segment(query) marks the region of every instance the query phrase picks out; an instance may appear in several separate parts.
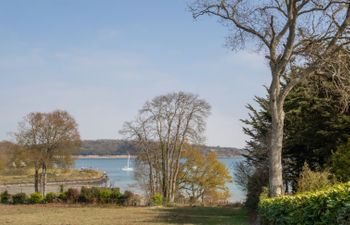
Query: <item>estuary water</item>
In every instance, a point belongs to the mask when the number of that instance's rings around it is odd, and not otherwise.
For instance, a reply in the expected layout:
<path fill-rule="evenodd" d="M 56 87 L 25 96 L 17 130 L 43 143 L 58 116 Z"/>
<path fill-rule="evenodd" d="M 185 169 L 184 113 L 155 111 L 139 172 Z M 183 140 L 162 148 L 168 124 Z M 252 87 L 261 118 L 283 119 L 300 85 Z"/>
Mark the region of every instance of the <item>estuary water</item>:
<path fill-rule="evenodd" d="M 119 187 L 122 191 L 129 190 L 137 193 L 141 192 L 134 177 L 134 172 L 130 171 L 123 171 L 122 168 L 126 166 L 127 162 L 127 158 L 83 158 L 75 160 L 75 168 L 87 168 L 96 169 L 102 171 L 106 173 L 109 179 L 110 184 L 114 186 Z M 218 159 L 229 169 L 230 174 L 233 178 L 233 182 L 226 184 L 230 191 L 231 196 L 229 200 L 232 202 L 240 202 L 244 201 L 245 193 L 241 190 L 239 186 L 235 184 L 234 169 L 234 165 L 242 159 L 241 157 L 233 157 L 229 158 L 222 158 Z M 133 167 L 133 161 L 131 158 L 130 163 L 131 167 Z"/>

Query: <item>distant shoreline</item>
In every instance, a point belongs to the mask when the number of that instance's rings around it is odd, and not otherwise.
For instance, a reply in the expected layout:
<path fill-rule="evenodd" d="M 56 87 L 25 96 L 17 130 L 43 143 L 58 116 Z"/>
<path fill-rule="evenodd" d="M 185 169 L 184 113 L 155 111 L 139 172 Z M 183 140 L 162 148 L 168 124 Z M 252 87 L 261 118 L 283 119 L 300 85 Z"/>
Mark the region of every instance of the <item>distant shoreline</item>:
<path fill-rule="evenodd" d="M 113 158 L 120 159 L 124 159 L 128 158 L 128 155 L 74 155 L 76 156 L 72 156 L 76 159 L 108 159 Z M 218 155 L 218 158 L 231 158 L 240 157 L 243 155 L 236 154 L 238 155 L 234 154 L 236 155 Z M 130 155 L 130 158 L 136 158 L 136 155 Z"/>
<path fill-rule="evenodd" d="M 75 155 L 74 158 L 79 159 L 102 159 L 115 158 L 119 158 L 123 159 L 128 158 L 128 155 Z M 136 156 L 134 155 L 130 155 L 130 158 L 136 158 Z"/>

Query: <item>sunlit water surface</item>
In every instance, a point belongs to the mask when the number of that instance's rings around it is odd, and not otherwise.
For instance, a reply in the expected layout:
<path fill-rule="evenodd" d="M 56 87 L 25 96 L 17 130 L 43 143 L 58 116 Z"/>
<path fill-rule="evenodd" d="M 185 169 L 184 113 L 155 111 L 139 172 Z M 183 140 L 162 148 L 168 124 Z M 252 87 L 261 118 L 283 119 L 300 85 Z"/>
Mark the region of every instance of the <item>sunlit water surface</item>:
<path fill-rule="evenodd" d="M 129 190 L 134 192 L 141 193 L 142 192 L 138 186 L 136 181 L 134 177 L 134 172 L 123 171 L 122 168 L 126 166 L 127 162 L 127 159 L 121 158 L 85 158 L 76 160 L 75 165 L 76 168 L 91 168 L 106 172 L 109 179 L 109 183 L 114 186 L 119 187 L 122 191 Z M 239 202 L 243 201 L 245 197 L 245 193 L 241 190 L 239 186 L 235 184 L 234 169 L 234 165 L 243 158 L 237 157 L 233 157 L 231 158 L 221 158 L 219 159 L 229 170 L 231 176 L 233 176 L 233 183 L 227 183 L 227 187 L 229 188 L 231 194 L 230 201 L 233 202 Z M 131 159 L 130 163 L 132 168 L 133 164 L 133 160 Z"/>

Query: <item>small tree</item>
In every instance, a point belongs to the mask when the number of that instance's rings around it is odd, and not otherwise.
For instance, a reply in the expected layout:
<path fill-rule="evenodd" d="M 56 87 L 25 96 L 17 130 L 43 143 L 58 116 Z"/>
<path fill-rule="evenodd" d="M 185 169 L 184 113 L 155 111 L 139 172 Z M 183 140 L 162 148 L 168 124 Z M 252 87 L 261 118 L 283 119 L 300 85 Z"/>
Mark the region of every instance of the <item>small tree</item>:
<path fill-rule="evenodd" d="M 179 188 L 182 192 L 183 190 L 189 198 L 191 204 L 196 202 L 200 199 L 202 203 L 213 203 L 217 202 L 221 200 L 226 200 L 229 196 L 229 192 L 226 183 L 232 181 L 232 177 L 230 176 L 227 167 L 218 160 L 215 152 L 210 152 L 205 155 L 198 149 L 189 147 L 183 152 L 183 159 L 184 161 L 181 166 L 181 171 L 179 181 L 180 185 Z"/>
<path fill-rule="evenodd" d="M 339 146 L 332 156 L 332 171 L 335 175 L 337 179 L 343 182 L 345 182 L 350 181 L 350 139 L 348 142 L 344 144 Z"/>
<path fill-rule="evenodd" d="M 41 187 L 43 196 L 45 196 L 45 191 L 47 180 L 47 169 L 54 164 L 66 164 L 72 162 L 71 157 L 72 152 L 80 147 L 80 136 L 78 130 L 78 126 L 72 116 L 68 114 L 68 112 L 58 110 L 50 113 L 43 113 L 37 112 L 28 114 L 20 124 L 16 136 L 18 143 L 26 148 L 30 153 L 35 170 L 34 182 L 35 186 L 35 191 L 39 192 L 39 171 L 41 168 Z"/>
<path fill-rule="evenodd" d="M 299 177 L 298 182 L 298 192 L 316 191 L 325 187 L 332 184 L 331 179 L 331 174 L 327 171 L 320 172 L 314 171 L 312 171 L 309 167 L 307 163 L 304 163 L 304 165 Z"/>

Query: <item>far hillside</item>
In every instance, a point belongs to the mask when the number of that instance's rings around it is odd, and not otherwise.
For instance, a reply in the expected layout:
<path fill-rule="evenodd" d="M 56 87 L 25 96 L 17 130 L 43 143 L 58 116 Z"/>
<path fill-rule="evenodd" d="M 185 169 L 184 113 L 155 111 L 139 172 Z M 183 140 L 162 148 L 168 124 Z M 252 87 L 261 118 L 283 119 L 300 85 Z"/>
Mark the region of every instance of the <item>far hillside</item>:
<path fill-rule="evenodd" d="M 128 154 L 135 155 L 138 150 L 132 141 L 121 140 L 105 139 L 101 139 L 99 140 L 86 140 L 82 141 L 82 146 L 77 153 L 77 155 L 123 155 Z M 241 150 L 237 148 L 232 147 L 208 146 L 201 146 L 202 151 L 205 152 L 213 151 L 217 152 L 219 157 L 232 157 L 241 155 Z"/>

